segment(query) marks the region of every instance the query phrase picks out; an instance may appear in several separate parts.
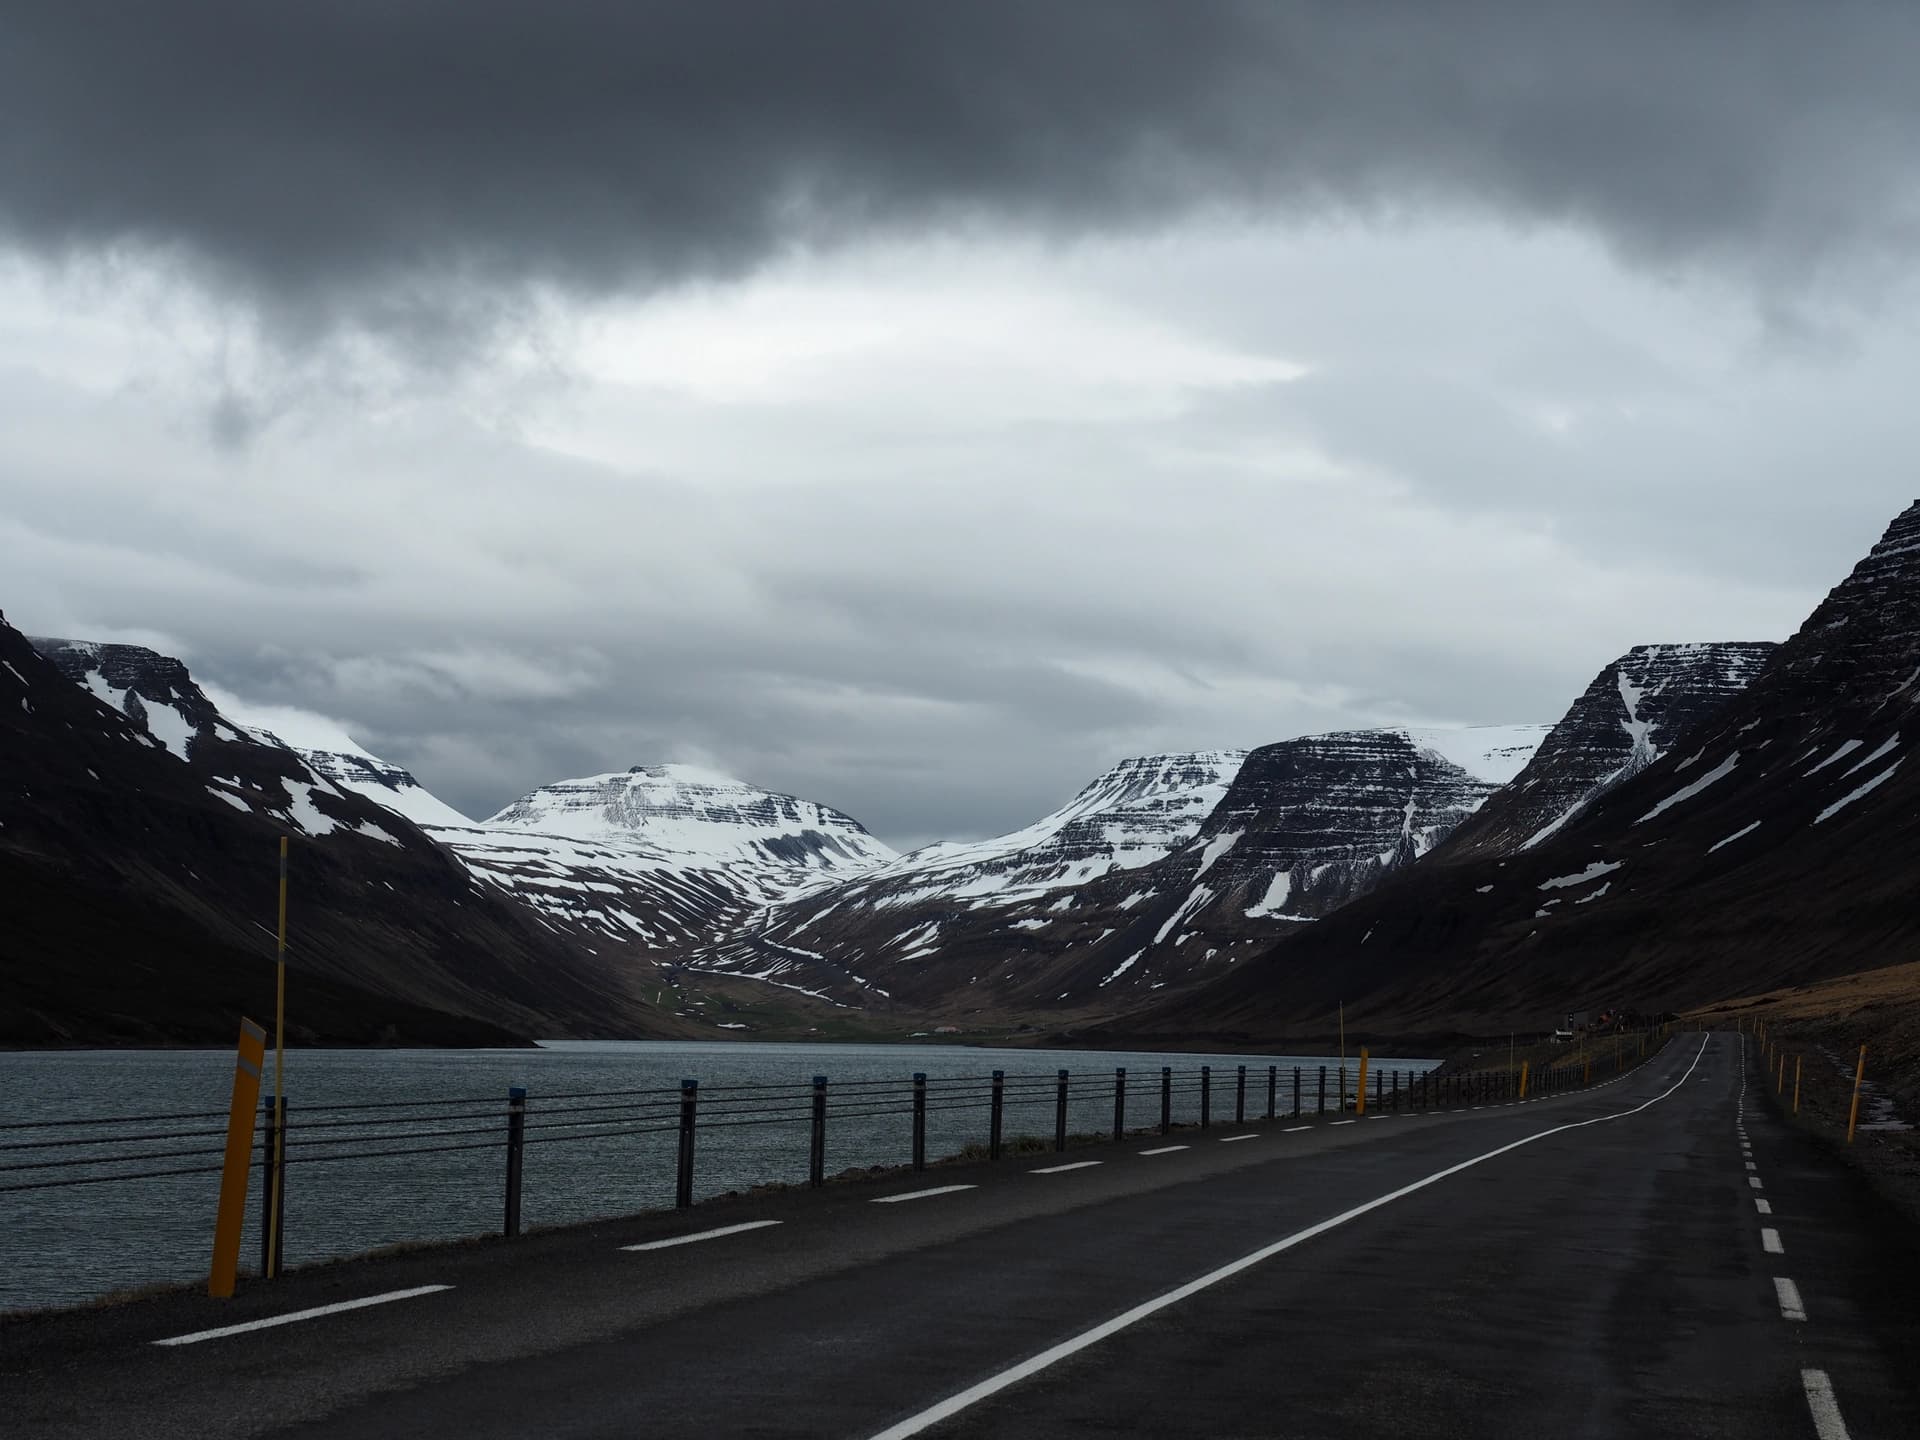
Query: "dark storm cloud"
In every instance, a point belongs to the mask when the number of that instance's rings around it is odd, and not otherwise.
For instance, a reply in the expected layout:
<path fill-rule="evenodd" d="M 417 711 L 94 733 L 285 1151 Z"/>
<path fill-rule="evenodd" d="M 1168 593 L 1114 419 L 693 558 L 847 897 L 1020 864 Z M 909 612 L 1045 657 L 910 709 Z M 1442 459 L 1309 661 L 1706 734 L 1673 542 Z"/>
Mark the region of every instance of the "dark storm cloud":
<path fill-rule="evenodd" d="M 743 269 L 781 248 L 892 228 L 1010 221 L 1059 232 L 1152 222 L 1197 204 L 1276 206 L 1308 213 L 1462 204 L 1596 228 L 1622 253 L 1653 264 L 1701 262 L 1801 280 L 1831 257 L 1891 254 L 1913 238 L 1920 95 L 1910 76 L 1920 8 L 1904 4 L 1486 5 L 970 1 L 967 5 L 845 0 L 832 4 L 426 0 L 152 5 L 10 0 L 0 10 L 0 223 L 20 243 L 55 256 L 153 248 L 244 292 L 283 321 L 351 320 L 433 341 L 541 283 L 587 294 Z"/>

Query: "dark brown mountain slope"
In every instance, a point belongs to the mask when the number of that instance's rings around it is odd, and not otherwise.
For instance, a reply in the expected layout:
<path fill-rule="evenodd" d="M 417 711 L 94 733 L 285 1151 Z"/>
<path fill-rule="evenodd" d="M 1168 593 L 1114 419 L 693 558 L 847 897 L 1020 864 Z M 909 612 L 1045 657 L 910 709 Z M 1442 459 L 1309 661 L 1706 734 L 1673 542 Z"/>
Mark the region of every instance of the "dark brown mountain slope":
<path fill-rule="evenodd" d="M 106 697 L 73 682 L 0 619 L 0 1039 L 14 1044 L 230 1039 L 241 1011 L 268 1018 L 278 837 L 292 837 L 290 1033 L 306 1040 L 502 1043 L 524 1034 L 673 1034 L 630 989 L 620 968 L 549 940 L 530 917 L 490 895 L 435 843 L 404 819 L 313 774 L 294 753 L 227 725 L 177 664 L 134 665 L 146 652 L 116 656 Z"/>
<path fill-rule="evenodd" d="M 1350 1026 L 1398 1035 L 1485 1034 L 1542 1027 L 1564 1012 L 1622 1006 L 1654 1012 L 1914 959 L 1920 952 L 1920 764 L 1905 764 L 1920 733 L 1920 504 L 1913 505 L 1740 694 L 1695 727 L 1663 757 L 1606 793 L 1557 833 L 1516 855 L 1448 858 L 1448 847 L 1204 990 L 1112 1027 L 1115 1037 L 1212 1035 L 1273 1041 L 1328 1029 L 1325 1018 L 1344 999 Z"/>

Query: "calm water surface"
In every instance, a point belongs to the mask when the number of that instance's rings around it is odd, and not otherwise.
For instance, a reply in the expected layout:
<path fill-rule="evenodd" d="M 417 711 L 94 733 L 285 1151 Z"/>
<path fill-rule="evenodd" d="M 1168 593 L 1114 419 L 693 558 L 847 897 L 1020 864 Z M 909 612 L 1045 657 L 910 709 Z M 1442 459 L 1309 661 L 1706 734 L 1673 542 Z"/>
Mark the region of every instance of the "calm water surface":
<path fill-rule="evenodd" d="M 527 1050 L 295 1051 L 287 1059 L 291 1154 L 349 1156 L 288 1166 L 285 1254 L 289 1265 L 364 1252 L 383 1245 L 496 1233 L 501 1223 L 506 1089 L 517 1084 L 530 1092 L 522 1217 L 529 1229 L 672 1205 L 674 1184 L 673 1091 L 683 1077 L 701 1081 L 703 1123 L 731 1113 L 754 1124 L 702 1124 L 697 1143 L 696 1199 L 771 1181 L 804 1181 L 810 1140 L 804 1089 L 818 1073 L 831 1081 L 826 1172 L 909 1160 L 911 1073 L 930 1076 L 929 1160 L 986 1139 L 986 1106 L 941 1108 L 942 1080 L 974 1095 L 996 1067 L 1009 1074 L 1005 1135 L 1052 1135 L 1054 1072 L 1071 1071 L 1069 1130 L 1088 1133 L 1111 1127 L 1115 1067 L 1128 1068 L 1128 1126 L 1158 1121 L 1160 1066 L 1171 1064 L 1184 1083 L 1175 1096 L 1175 1119 L 1198 1118 L 1197 1067 L 1213 1065 L 1213 1113 L 1231 1120 L 1236 1064 L 1249 1065 L 1247 1113 L 1264 1115 L 1267 1065 L 1281 1066 L 1279 1108 L 1291 1108 L 1293 1066 L 1303 1068 L 1303 1107 L 1313 1110 L 1320 1057 L 743 1043 L 574 1042 Z M 129 1288 L 205 1277 L 219 1176 L 208 1174 L 0 1194 L 0 1311 L 75 1303 Z M 185 1113 L 218 1118 L 132 1127 L 190 1134 L 223 1127 L 232 1078 L 232 1052 L 198 1051 L 0 1052 L 0 1081 L 17 1121 Z M 6 1149 L 75 1132 L 0 1130 L 0 1187 L 73 1172 L 12 1169 L 80 1153 L 71 1148 Z M 401 1122 L 406 1110 L 317 1115 L 301 1130 L 303 1111 L 414 1100 L 441 1102 L 433 1117 L 363 1129 L 341 1119 Z M 241 1264 L 257 1263 L 259 1200 L 256 1171 Z M 218 1149 L 219 1137 L 158 1142 L 149 1149 Z M 1419 1071 L 1432 1061 L 1378 1059 L 1376 1066 Z M 617 1103 L 654 1109 L 598 1111 L 584 1107 Z M 187 1156 L 143 1168 L 207 1163 Z M 434 1147 L 465 1144 L 488 1148 L 422 1153 Z M 662 1092 L 598 1101 L 605 1092 Z M 322 1146 L 316 1120 L 335 1122 Z M 368 1159 L 375 1148 L 403 1153 Z"/>

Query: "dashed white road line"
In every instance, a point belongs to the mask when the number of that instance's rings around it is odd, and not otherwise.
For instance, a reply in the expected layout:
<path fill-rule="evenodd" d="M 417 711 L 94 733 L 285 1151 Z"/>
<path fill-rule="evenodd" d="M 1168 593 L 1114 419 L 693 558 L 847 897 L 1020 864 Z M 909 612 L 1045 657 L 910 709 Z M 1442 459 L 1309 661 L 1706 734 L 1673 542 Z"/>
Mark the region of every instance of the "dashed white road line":
<path fill-rule="evenodd" d="M 1830 1379 L 1825 1371 L 1816 1369 L 1802 1369 L 1801 1376 L 1811 1414 L 1819 1440 L 1850 1440 L 1849 1432 L 1841 1415 Z"/>
<path fill-rule="evenodd" d="M 1354 1119 L 1343 1119 L 1329 1123 L 1333 1126 L 1348 1125 L 1358 1122 Z"/>
<path fill-rule="evenodd" d="M 1771 1254 L 1784 1254 L 1784 1248 L 1778 1230 L 1772 1227 L 1762 1227 L 1761 1236 L 1764 1252 Z"/>
<path fill-rule="evenodd" d="M 1142 1156 L 1156 1156 L 1189 1149 L 1189 1145 L 1182 1144 L 1159 1147 L 1138 1152 Z"/>
<path fill-rule="evenodd" d="M 620 1247 L 624 1251 L 639 1252 L 660 1250 L 719 1238 L 778 1225 L 784 1222 L 776 1220 L 762 1220 L 731 1225 L 650 1242 L 639 1243 Z"/>
<path fill-rule="evenodd" d="M 1783 1318 L 1792 1321 L 1805 1321 L 1807 1317 L 1800 1293 L 1794 1281 L 1786 1277 L 1774 1277 L 1773 1281 L 1777 1299 Z"/>
<path fill-rule="evenodd" d="M 870 1440 L 908 1440 L 994 1395 L 1170 1307 L 1327 1232 L 1471 1168 L 1546 1138 L 1638 1114 L 1674 1094 L 1686 1076 L 1650 1099 L 1628 1109 L 1544 1129 L 1439 1170 L 1262 1247 L 1019 1362 L 876 1433 Z M 1705 1036 L 1687 1075 L 1699 1064 L 1710 1038 Z"/>
<path fill-rule="evenodd" d="M 1744 1162 L 1745 1168 L 1749 1171 L 1757 1171 L 1757 1164 L 1750 1160 Z"/>
<path fill-rule="evenodd" d="M 1314 1128 L 1309 1125 L 1299 1125 L 1284 1128 L 1280 1133 L 1297 1133 Z"/>
<path fill-rule="evenodd" d="M 892 1204 L 906 1202 L 969 1190 L 978 1187 L 971 1184 L 955 1184 L 877 1198 L 869 1203 Z"/>
<path fill-rule="evenodd" d="M 1762 1197 L 1755 1197 L 1754 1202 L 1758 1213 L 1765 1215 L 1770 1215 L 1773 1213 L 1770 1201 Z"/>
<path fill-rule="evenodd" d="M 1259 1138 L 1257 1133 L 1249 1133 L 1231 1136 L 1220 1137 L 1219 1143 L 1232 1143 Z"/>
<path fill-rule="evenodd" d="M 178 1346 L 192 1344 L 243 1333 L 276 1327 L 338 1313 L 365 1308 L 450 1290 L 450 1285 L 434 1284 L 380 1294 L 284 1314 L 267 1318 L 155 1340 L 152 1344 L 160 1346 Z"/>
<path fill-rule="evenodd" d="M 1758 1190 L 1764 1188 L 1763 1183 L 1757 1175 L 1749 1175 L 1747 1178 L 1749 1186 L 1753 1189 Z"/>
<path fill-rule="evenodd" d="M 1095 1167 L 1104 1162 L 1088 1160 L 1084 1161 L 1066 1163 L 1033 1169 L 1028 1173 L 1035 1174 L 1055 1174 Z"/>

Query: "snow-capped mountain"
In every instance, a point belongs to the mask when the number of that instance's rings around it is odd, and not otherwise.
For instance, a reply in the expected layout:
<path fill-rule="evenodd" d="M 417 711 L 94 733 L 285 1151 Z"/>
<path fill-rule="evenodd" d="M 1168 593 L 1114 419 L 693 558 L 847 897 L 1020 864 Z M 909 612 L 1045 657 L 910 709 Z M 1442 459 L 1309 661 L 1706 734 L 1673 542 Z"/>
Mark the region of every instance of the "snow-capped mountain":
<path fill-rule="evenodd" d="M 1531 847 L 1452 856 L 1453 845 L 1209 988 L 1141 1019 L 1132 1033 L 1227 1033 L 1271 1039 L 1344 997 L 1349 1021 L 1406 1034 L 1536 1029 L 1557 1013 L 1622 1006 L 1653 1013 L 1911 960 L 1920 939 L 1920 766 L 1905 765 L 1920 737 L 1920 502 L 1908 508 L 1792 638 L 1772 651 L 1747 682 L 1683 731 L 1660 756 L 1604 791 Z M 1510 828 L 1512 836 L 1550 810 L 1552 803 Z"/>
<path fill-rule="evenodd" d="M 948 987 L 938 976 L 963 944 L 969 955 L 985 945 L 1022 949 L 1031 932 L 1048 924 L 1030 913 L 1099 878 L 1148 866 L 1189 840 L 1222 797 L 1245 757 L 1244 751 L 1205 751 L 1122 760 L 1055 812 L 1020 830 L 986 841 L 941 843 L 921 848 L 844 883 L 804 892 L 768 909 L 697 956 L 696 965 L 832 994 L 850 1004 L 891 997 L 891 987 L 871 977 L 906 969 L 899 981 L 919 1002 L 935 1003 Z"/>
<path fill-rule="evenodd" d="M 517 1034 L 687 1033 L 684 1023 L 651 1012 L 625 971 L 546 937 L 519 908 L 504 904 L 407 819 L 335 784 L 294 751 L 225 717 L 178 660 L 139 647 L 50 640 L 33 643 L 0 621 L 0 894 L 35 900 L 9 909 L 0 931 L 0 1032 L 24 1040 L 229 1039 L 238 1014 L 270 1015 L 272 926 L 280 837 L 291 838 L 293 1012 L 298 1034 L 310 1038 L 510 1043 Z"/>
<path fill-rule="evenodd" d="M 484 822 L 489 829 L 507 828 L 584 840 L 630 842 L 682 860 L 828 871 L 869 868 L 895 855 L 851 817 L 818 803 L 762 790 L 716 772 L 681 764 L 664 764 L 549 784 L 531 793 Z"/>
<path fill-rule="evenodd" d="M 1156 756 L 1122 762 L 1045 820 L 993 841 L 926 847 L 847 883 L 823 888 L 772 908 L 755 924 L 696 960 L 700 966 L 782 979 L 853 1001 L 875 994 L 915 1005 L 1020 1008 L 1109 1006 L 1126 994 L 1192 981 L 1377 882 L 1379 876 L 1425 852 L 1522 765 L 1546 726 L 1461 731 L 1370 730 L 1289 741 L 1252 751 Z M 1478 767 L 1477 775 L 1446 757 L 1441 747 Z"/>
<path fill-rule="evenodd" d="M 1747 685 L 1777 646 L 1772 642 L 1640 645 L 1606 666 L 1546 737 L 1521 773 L 1451 838 L 1444 853 L 1449 860 L 1530 848 L 1556 833 L 1601 795 L 1662 757 L 1691 726 L 1710 716 Z"/>
<path fill-rule="evenodd" d="M 669 961 L 733 932 L 771 904 L 873 869 L 896 855 L 849 816 L 824 805 L 755 787 L 721 774 L 686 765 L 662 765 L 557 782 L 534 791 L 479 825 L 429 825 L 429 833 L 459 856 L 476 877 L 531 908 L 547 928 L 598 943 L 638 948 Z"/>

